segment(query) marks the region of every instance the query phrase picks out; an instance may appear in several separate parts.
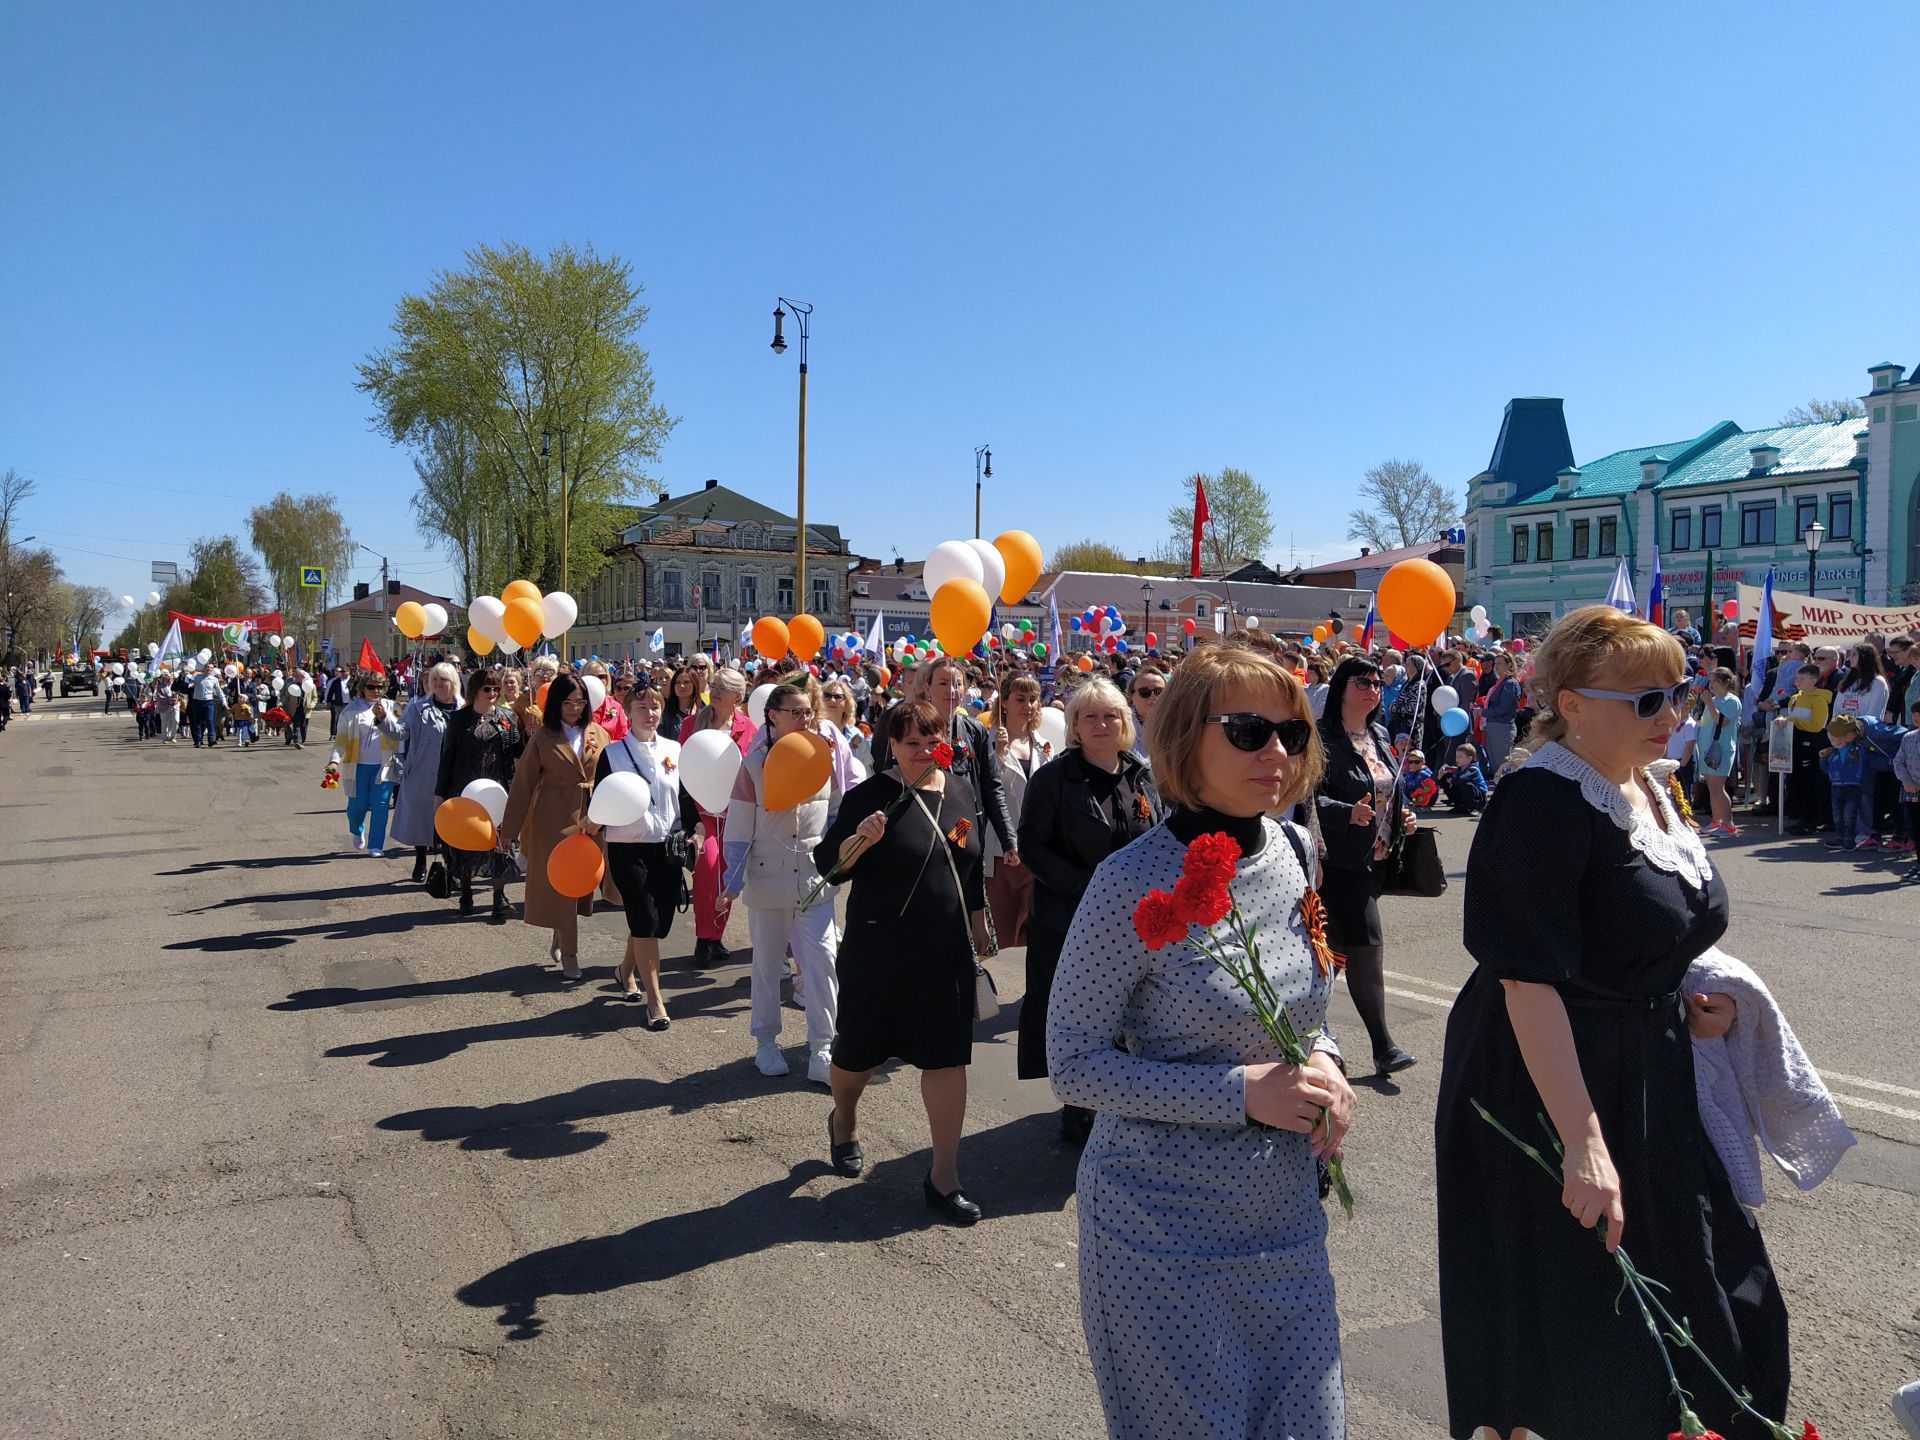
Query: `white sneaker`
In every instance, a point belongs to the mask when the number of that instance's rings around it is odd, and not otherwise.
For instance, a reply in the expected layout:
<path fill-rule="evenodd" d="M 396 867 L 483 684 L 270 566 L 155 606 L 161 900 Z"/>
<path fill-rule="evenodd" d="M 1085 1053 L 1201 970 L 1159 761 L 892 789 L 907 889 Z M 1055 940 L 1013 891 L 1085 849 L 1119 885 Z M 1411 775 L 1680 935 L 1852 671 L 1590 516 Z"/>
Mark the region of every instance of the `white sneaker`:
<path fill-rule="evenodd" d="M 384 858 L 384 853 L 383 849 L 375 847 L 368 851 L 370 858 L 380 859 Z"/>
<path fill-rule="evenodd" d="M 831 1051 L 827 1047 L 811 1051 L 807 1073 L 807 1077 L 810 1082 L 822 1085 L 830 1086 Z"/>
<path fill-rule="evenodd" d="M 755 1064 L 760 1073 L 769 1077 L 778 1077 L 790 1074 L 790 1068 L 776 1040 L 770 1039 L 759 1040 L 755 1060 Z"/>
<path fill-rule="evenodd" d="M 355 849 L 362 851 L 367 850 L 367 839 L 364 832 L 354 832 Z"/>

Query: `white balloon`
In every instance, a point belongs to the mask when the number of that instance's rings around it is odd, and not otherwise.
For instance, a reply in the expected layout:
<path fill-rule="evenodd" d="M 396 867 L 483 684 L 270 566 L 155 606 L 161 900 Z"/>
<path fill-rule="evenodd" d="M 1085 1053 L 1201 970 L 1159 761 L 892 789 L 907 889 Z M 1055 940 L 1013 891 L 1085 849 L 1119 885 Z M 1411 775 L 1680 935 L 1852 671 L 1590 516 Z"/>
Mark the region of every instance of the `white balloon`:
<path fill-rule="evenodd" d="M 279 676 L 275 676 L 271 683 L 271 688 L 276 695 L 281 693 L 285 687 L 285 682 L 283 678 Z"/>
<path fill-rule="evenodd" d="M 487 812 L 496 828 L 502 825 L 508 799 L 508 792 L 499 782 L 489 779 L 478 779 L 469 783 L 461 792 L 462 797 L 477 801 Z"/>
<path fill-rule="evenodd" d="M 212 651 L 207 648 L 202 648 L 195 657 L 200 664 L 204 665 L 209 663 L 212 658 Z"/>
<path fill-rule="evenodd" d="M 1261 624 L 1258 615 L 1248 615 L 1245 620 L 1245 628 L 1249 630 L 1257 630 Z"/>
<path fill-rule="evenodd" d="M 610 774 L 593 789 L 587 813 L 589 821 L 602 826 L 622 826 L 636 824 L 649 809 L 650 787 L 637 773 L 617 771 Z"/>
<path fill-rule="evenodd" d="M 1014 640 L 1019 633 L 1017 627 L 1011 622 L 1004 622 L 1001 628 L 1001 635 L 1003 639 L 1010 642 Z"/>
<path fill-rule="evenodd" d="M 947 581 L 957 578 L 966 578 L 984 586 L 985 577 L 981 557 L 964 541 L 946 541 L 936 546 L 928 556 L 923 571 L 922 584 L 929 597 L 934 596 Z"/>
<path fill-rule="evenodd" d="M 224 673 L 227 678 L 236 678 L 239 673 L 239 668 L 236 663 L 229 662 L 224 667 Z"/>
<path fill-rule="evenodd" d="M 692 735 L 681 748 L 680 767 L 682 782 L 698 804 L 711 815 L 725 813 L 742 757 L 730 734 L 723 730 L 705 730 Z"/>
<path fill-rule="evenodd" d="M 554 591 L 544 595 L 541 600 L 543 618 L 542 633 L 549 640 L 557 638 L 572 627 L 578 616 L 578 606 L 571 596 L 563 592 Z"/>
<path fill-rule="evenodd" d="M 446 607 L 435 603 L 428 603 L 422 606 L 425 618 L 420 638 L 428 638 L 440 635 L 447 629 L 450 617 Z"/>
<path fill-rule="evenodd" d="M 771 683 L 765 683 L 755 688 L 748 698 L 749 717 L 756 728 L 764 726 L 766 707 L 775 685 Z"/>
<path fill-rule="evenodd" d="M 1440 686 L 1432 692 L 1430 699 L 1433 710 L 1438 714 L 1443 714 L 1458 707 L 1460 703 L 1458 692 L 1452 686 Z"/>
<path fill-rule="evenodd" d="M 272 673 L 272 678 L 276 681 L 282 681 L 285 677 L 285 671 L 276 668 Z"/>
<path fill-rule="evenodd" d="M 135 603 L 132 595 L 122 595 L 121 602 L 124 607 L 130 609 L 135 608 Z"/>
<path fill-rule="evenodd" d="M 278 635 L 268 636 L 268 642 L 271 648 L 277 650 L 281 648 L 282 643 L 281 639 Z"/>
<path fill-rule="evenodd" d="M 162 599 L 162 595 L 157 591 L 151 591 L 147 598 L 147 604 L 152 605 L 160 603 Z"/>
<path fill-rule="evenodd" d="M 1489 613 L 1483 604 L 1477 604 L 1470 610 L 1470 616 L 1477 626 L 1484 626 L 1487 622 Z"/>
<path fill-rule="evenodd" d="M 147 646 L 147 652 L 150 657 L 157 657 L 159 653 L 159 644 L 156 642 L 149 642 Z"/>
<path fill-rule="evenodd" d="M 126 668 L 123 662 L 114 662 L 111 668 L 113 676 L 120 676 L 124 674 Z"/>
<path fill-rule="evenodd" d="M 474 598 L 469 604 L 468 611 L 469 622 L 473 628 L 499 646 L 504 647 L 510 639 L 504 628 L 505 605 L 498 597 L 483 595 Z"/>
<path fill-rule="evenodd" d="M 1061 709 L 1050 706 L 1040 710 L 1036 726 L 1036 733 L 1039 739 L 1052 747 L 1054 755 L 1063 755 L 1067 747 L 1067 739 L 1065 715 Z"/>
<path fill-rule="evenodd" d="M 283 634 L 278 637 L 283 647 L 289 646 L 293 644 L 292 638 Z"/>
<path fill-rule="evenodd" d="M 983 573 L 982 583 L 988 595 L 990 603 L 997 603 L 1006 578 L 1004 558 L 990 542 L 979 539 L 971 539 L 964 542 L 980 557 Z"/>
<path fill-rule="evenodd" d="M 585 675 L 580 678 L 587 697 L 587 708 L 589 716 L 597 712 L 605 702 L 607 694 L 605 683 L 596 675 Z"/>

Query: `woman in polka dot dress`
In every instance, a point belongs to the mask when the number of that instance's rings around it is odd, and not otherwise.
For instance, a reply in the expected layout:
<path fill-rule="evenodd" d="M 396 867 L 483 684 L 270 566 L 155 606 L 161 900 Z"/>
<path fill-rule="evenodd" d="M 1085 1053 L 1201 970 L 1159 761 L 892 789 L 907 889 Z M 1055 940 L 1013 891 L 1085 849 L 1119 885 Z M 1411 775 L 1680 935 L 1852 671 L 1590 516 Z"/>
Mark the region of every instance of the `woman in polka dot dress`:
<path fill-rule="evenodd" d="M 1272 1440 L 1339 1440 L 1346 1434 L 1338 1328 L 1315 1158 L 1339 1151 L 1354 1106 L 1335 1042 L 1322 1025 L 1333 982 L 1317 968 L 1299 912 L 1313 852 L 1303 830 L 1265 818 L 1311 793 L 1323 760 L 1305 695 L 1295 677 L 1251 649 L 1227 643 L 1199 650 L 1178 668 L 1157 711 L 1151 742 L 1160 794 L 1175 806 L 1165 822 L 1100 864 L 1078 908 L 1059 963 L 1049 1006 L 1048 1057 L 1056 1096 L 1099 1112 L 1078 1170 L 1082 1318 L 1110 1435 L 1135 1440 L 1206 1436 Z M 1244 854 L 1231 885 L 1244 915 L 1257 925 L 1262 963 L 1301 1034 L 1316 1034 L 1309 1066 L 1284 1065 L 1246 997 L 1209 959 L 1185 945 L 1149 951 L 1131 925 L 1135 904 L 1150 888 L 1173 889 L 1189 840 L 1212 831 L 1233 835 Z M 1320 1107 L 1329 1109 L 1328 1130 L 1312 1135 Z"/>

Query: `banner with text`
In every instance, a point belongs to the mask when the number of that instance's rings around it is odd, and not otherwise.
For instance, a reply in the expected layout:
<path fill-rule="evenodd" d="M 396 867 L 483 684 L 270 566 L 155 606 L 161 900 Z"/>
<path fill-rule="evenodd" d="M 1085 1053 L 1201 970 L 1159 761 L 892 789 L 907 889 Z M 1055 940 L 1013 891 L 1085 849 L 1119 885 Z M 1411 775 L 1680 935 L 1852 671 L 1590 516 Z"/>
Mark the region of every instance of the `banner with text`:
<path fill-rule="evenodd" d="M 169 611 L 171 618 L 183 628 L 198 631 L 211 631 L 222 630 L 230 626 L 241 626 L 271 634 L 279 633 L 283 629 L 281 612 L 276 611 L 248 616 L 226 617 L 209 617 L 195 616 Z"/>
<path fill-rule="evenodd" d="M 1850 601 L 1801 595 L 1775 588 L 1773 592 L 1773 636 L 1776 646 L 1783 641 L 1803 641 L 1810 645 L 1852 645 L 1862 643 L 1870 632 L 1893 637 L 1920 629 L 1920 605 L 1897 607 L 1864 606 Z M 1740 638 L 1744 644 L 1753 642 L 1762 592 L 1758 587 L 1742 583 L 1738 587 Z"/>

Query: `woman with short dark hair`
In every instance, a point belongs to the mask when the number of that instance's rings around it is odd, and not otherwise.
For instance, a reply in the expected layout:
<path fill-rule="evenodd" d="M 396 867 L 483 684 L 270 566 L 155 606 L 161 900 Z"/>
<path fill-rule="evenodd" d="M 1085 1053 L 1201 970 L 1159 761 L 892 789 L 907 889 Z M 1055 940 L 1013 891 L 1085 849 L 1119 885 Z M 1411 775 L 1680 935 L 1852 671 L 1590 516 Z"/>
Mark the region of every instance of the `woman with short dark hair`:
<path fill-rule="evenodd" d="M 579 916 L 591 913 L 592 894 L 577 900 L 557 893 L 546 874 L 550 855 L 560 840 L 576 832 L 594 836 L 599 830 L 586 813 L 599 756 L 608 743 L 606 733 L 588 714 L 586 690 L 570 675 L 561 671 L 548 682 L 541 727 L 530 736 L 518 763 L 497 845 L 504 854 L 512 837 L 520 835 L 527 860 L 523 921 L 552 931 L 550 952 L 568 981 L 582 980 L 577 953 Z"/>
<path fill-rule="evenodd" d="M 514 779 L 515 763 L 525 743 L 509 703 L 506 683 L 512 671 L 476 670 L 467 677 L 464 694 L 465 705 L 450 718 L 442 739 L 434 795 L 436 808 L 447 799 L 459 796 L 476 780 L 491 780 L 510 791 Z M 489 924 L 504 925 L 510 915 L 504 887 L 514 867 L 509 859 L 494 852 L 453 851 L 451 863 L 452 879 L 458 883 L 461 914 L 473 910 L 473 882 L 477 872 L 485 871 L 492 881 L 493 901 Z"/>

